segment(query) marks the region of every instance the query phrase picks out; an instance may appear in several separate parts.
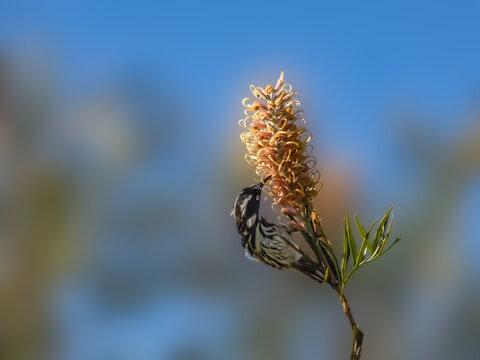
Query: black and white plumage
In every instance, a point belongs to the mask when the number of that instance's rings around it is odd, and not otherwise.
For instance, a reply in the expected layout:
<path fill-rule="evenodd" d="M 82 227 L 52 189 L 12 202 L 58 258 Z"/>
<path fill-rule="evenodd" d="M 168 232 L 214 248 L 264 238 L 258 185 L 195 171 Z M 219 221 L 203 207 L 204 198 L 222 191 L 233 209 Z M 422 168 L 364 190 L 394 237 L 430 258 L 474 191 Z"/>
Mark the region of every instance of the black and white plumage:
<path fill-rule="evenodd" d="M 261 194 L 264 183 L 262 182 L 245 188 L 240 193 L 235 201 L 233 213 L 235 216 L 237 229 L 240 234 L 246 257 L 253 259 L 282 270 L 293 268 L 320 282 L 324 281 L 324 271 L 319 271 L 314 264 L 303 256 L 287 242 L 294 243 L 291 235 L 294 230 L 282 225 L 272 223 L 259 215 L 261 199 Z"/>

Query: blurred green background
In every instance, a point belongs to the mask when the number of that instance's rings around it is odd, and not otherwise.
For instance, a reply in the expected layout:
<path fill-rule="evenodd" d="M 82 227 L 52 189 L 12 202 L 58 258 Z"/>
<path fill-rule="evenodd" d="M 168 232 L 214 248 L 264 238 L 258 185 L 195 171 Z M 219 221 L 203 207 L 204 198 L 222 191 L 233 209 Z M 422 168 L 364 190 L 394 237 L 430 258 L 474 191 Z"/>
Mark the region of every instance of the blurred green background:
<path fill-rule="evenodd" d="M 473 1 L 261 2 L 44 2 L 4 1 L 0 6 L 0 359 L 48 359 L 89 360 L 348 359 L 352 334 L 334 291 L 293 272 L 282 272 L 245 259 L 230 211 L 239 190 L 255 181 L 254 170 L 245 163 L 237 120 L 243 117 L 241 99 L 249 95 L 248 85 L 274 83 L 283 69 L 286 80 L 298 89 L 324 185 L 315 203 L 331 241 L 340 246 L 343 212 L 357 213 L 367 225 L 395 203 L 393 236 L 403 239 L 392 251 L 356 274 L 346 289 L 357 322 L 365 333 L 364 359 L 479 359 L 480 283 L 478 220 L 480 213 L 480 52 L 478 45 L 480 5 Z"/>

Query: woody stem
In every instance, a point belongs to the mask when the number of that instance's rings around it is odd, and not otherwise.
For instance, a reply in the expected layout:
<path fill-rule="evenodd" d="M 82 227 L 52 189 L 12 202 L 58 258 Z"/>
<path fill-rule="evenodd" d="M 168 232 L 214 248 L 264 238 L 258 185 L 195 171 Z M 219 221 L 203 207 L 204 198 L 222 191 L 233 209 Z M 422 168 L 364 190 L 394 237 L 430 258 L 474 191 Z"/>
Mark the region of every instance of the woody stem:
<path fill-rule="evenodd" d="M 347 299 L 339 287 L 336 287 L 335 289 L 339 295 L 342 306 L 345 313 L 349 321 L 352 328 L 353 334 L 353 340 L 351 356 L 350 360 L 359 360 L 361 355 L 362 345 L 364 335 L 357 325 L 353 317 L 350 306 Z"/>

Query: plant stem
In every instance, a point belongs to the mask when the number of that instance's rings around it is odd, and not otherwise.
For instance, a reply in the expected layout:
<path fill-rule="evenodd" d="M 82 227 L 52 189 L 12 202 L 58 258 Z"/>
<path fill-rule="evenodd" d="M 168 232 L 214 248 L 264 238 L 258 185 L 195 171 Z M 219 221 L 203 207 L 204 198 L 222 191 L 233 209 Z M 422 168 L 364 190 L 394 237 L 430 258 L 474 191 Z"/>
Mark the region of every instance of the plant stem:
<path fill-rule="evenodd" d="M 359 360 L 361 355 L 362 345 L 364 335 L 357 325 L 353 317 L 350 306 L 347 299 L 343 293 L 343 291 L 337 286 L 335 289 L 339 295 L 342 306 L 345 313 L 349 321 L 352 328 L 353 334 L 353 340 L 351 356 L 351 360 Z"/>
<path fill-rule="evenodd" d="M 304 235 L 308 244 L 315 254 L 319 263 L 324 265 L 327 269 L 331 267 L 327 260 L 319 242 L 323 241 L 331 250 L 331 246 L 328 241 L 324 231 L 320 222 L 313 222 L 307 211 L 306 214 L 300 217 L 303 221 L 305 229 Z M 357 325 L 353 317 L 349 303 L 343 292 L 343 286 L 351 273 L 344 280 L 340 279 L 340 284 L 332 286 L 338 294 L 344 311 L 351 325 L 353 333 L 353 339 L 352 350 L 350 360 L 360 360 L 363 339 L 364 335 Z M 341 276 L 336 259 L 334 253 L 332 260 L 337 276 Z M 328 272 L 332 284 L 335 284 L 336 280 L 332 272 Z M 292 217 L 289 217 L 293 220 L 296 220 Z M 317 228 L 314 227 L 316 223 Z"/>

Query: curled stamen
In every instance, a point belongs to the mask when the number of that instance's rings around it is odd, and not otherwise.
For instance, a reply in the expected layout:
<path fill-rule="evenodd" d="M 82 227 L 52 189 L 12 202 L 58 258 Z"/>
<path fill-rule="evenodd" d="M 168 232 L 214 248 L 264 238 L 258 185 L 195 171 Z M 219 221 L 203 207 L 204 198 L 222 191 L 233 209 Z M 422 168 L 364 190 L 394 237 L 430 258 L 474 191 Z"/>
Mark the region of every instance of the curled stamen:
<path fill-rule="evenodd" d="M 300 106 L 300 102 L 297 100 L 293 100 L 285 104 L 285 107 L 293 107 Z"/>
<path fill-rule="evenodd" d="M 246 125 L 246 121 L 249 119 L 242 119 L 238 121 L 238 124 L 242 127 L 247 128 L 248 126 Z"/>
<path fill-rule="evenodd" d="M 277 167 L 281 164 L 279 163 L 278 162 L 274 160 L 272 155 L 268 155 L 269 160 L 275 165 L 276 165 Z"/>
<path fill-rule="evenodd" d="M 316 164 L 316 159 L 314 157 L 310 156 L 310 158 L 309 156 L 305 162 L 304 160 L 304 163 L 306 166 L 310 168 L 314 168 Z"/>
<path fill-rule="evenodd" d="M 242 99 L 242 105 L 245 107 L 251 107 L 254 102 L 255 104 L 255 100 L 249 97 L 245 97 L 247 98 Z M 247 101 L 251 101 L 253 103 L 251 104 L 247 104 Z"/>
<path fill-rule="evenodd" d="M 310 156 L 310 155 L 313 151 L 313 146 L 311 144 L 307 144 L 305 148 L 305 149 L 304 153 L 309 156 Z"/>
<path fill-rule="evenodd" d="M 281 88 L 280 89 L 280 90 L 284 90 L 285 92 L 290 93 L 292 90 L 292 85 L 288 83 L 284 84 L 283 84 Z"/>
<path fill-rule="evenodd" d="M 279 79 L 278 79 L 274 89 L 277 90 L 282 85 L 284 76 L 284 72 L 282 71 L 280 75 Z"/>
<path fill-rule="evenodd" d="M 255 171 L 266 183 L 265 188 L 274 199 L 274 204 L 282 207 L 282 213 L 298 214 L 306 208 L 311 208 L 311 203 L 321 187 L 319 182 L 320 174 L 314 169 L 316 161 L 311 155 L 312 149 L 310 144 L 311 136 L 304 126 L 306 121 L 300 116 L 304 113 L 299 107 L 301 102 L 293 98 L 297 95 L 290 84 L 283 84 L 283 72 L 275 86 L 267 85 L 264 89 L 251 84 L 250 89 L 256 99 L 248 98 L 243 99 L 242 103 L 245 108 L 246 118 L 239 121 L 239 125 L 248 130 L 240 135 L 248 150 L 246 158 L 249 163 L 255 166 Z"/>

